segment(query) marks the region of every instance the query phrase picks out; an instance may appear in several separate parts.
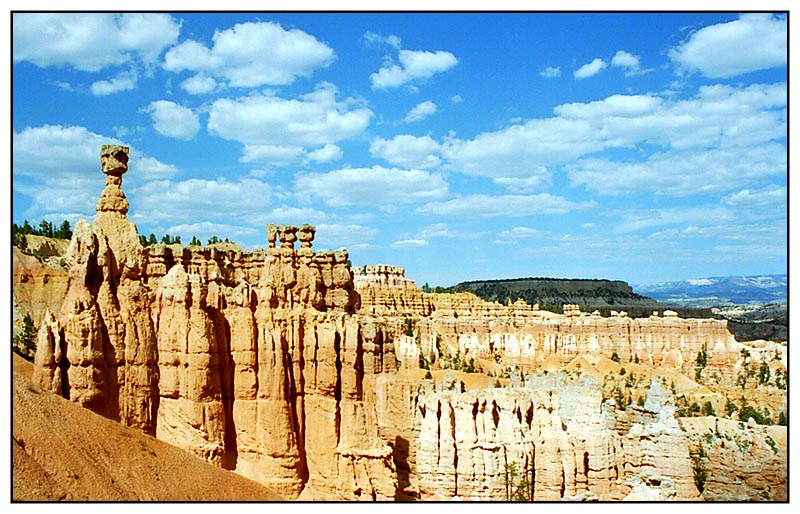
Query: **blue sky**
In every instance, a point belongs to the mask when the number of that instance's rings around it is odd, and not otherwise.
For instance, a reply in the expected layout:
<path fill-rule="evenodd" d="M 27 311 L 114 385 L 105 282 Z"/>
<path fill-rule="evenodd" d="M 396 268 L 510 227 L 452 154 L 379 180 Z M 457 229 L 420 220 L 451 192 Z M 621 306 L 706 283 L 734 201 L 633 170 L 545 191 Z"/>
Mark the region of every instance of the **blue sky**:
<path fill-rule="evenodd" d="M 15 14 L 12 19 L 13 221 L 91 219 L 104 181 L 99 165 L 99 147 L 107 142 L 131 145 L 132 159 L 123 186 L 131 205 L 129 216 L 144 234 L 229 238 L 247 249 L 266 246 L 265 223 L 317 225 L 316 249 L 347 247 L 354 265 L 381 263 L 401 265 L 418 284 L 451 285 L 463 280 L 533 276 L 619 279 L 634 283 L 714 276 L 787 272 L 787 21 L 783 15 L 722 13 L 586 14 L 440 14 L 138 13 L 134 14 Z"/>

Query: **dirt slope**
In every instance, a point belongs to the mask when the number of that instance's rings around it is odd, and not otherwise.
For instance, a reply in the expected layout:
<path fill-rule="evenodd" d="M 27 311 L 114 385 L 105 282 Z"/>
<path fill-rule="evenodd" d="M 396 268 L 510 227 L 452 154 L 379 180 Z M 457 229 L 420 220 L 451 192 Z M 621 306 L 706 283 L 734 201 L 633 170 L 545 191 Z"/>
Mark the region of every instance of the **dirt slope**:
<path fill-rule="evenodd" d="M 128 428 L 36 387 L 22 375 L 15 372 L 13 383 L 12 497 L 13 501 L 66 500 L 131 501 L 135 500 L 200 501 L 269 501 L 282 500 L 279 496 L 256 483 L 234 473 L 216 467 L 182 450 Z"/>

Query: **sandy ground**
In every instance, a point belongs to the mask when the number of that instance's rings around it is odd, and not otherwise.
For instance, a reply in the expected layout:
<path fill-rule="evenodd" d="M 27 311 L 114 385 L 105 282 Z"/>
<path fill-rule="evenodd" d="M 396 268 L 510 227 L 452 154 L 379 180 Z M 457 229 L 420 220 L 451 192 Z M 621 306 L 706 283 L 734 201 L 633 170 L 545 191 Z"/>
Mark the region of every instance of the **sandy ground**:
<path fill-rule="evenodd" d="M 277 501 L 281 497 L 253 481 L 215 466 L 178 448 L 123 426 L 35 386 L 28 379 L 32 370 L 31 365 L 15 355 L 13 367 L 12 501 L 64 500 L 91 501 Z"/>

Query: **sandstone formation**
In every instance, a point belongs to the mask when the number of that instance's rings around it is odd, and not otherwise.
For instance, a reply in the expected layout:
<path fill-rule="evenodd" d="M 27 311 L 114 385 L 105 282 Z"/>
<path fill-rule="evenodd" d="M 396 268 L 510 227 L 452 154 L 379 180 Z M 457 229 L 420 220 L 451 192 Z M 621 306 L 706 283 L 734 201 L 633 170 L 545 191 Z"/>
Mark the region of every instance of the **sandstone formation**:
<path fill-rule="evenodd" d="M 41 387 L 60 393 L 94 411 L 189 450 L 202 457 L 265 484 L 287 497 L 295 497 L 307 486 L 322 498 L 394 499 L 397 480 L 390 448 L 379 441 L 373 411 L 364 406 L 364 382 L 366 376 L 395 368 L 391 344 L 384 341 L 379 327 L 360 322 L 353 314 L 358 304 L 346 251 L 316 253 L 311 249 L 314 227 L 269 227 L 267 251 L 249 253 L 172 245 L 141 246 L 136 228 L 127 218 L 128 203 L 120 186 L 127 167 L 127 147 L 103 146 L 101 161 L 106 180 L 93 225 L 78 221 L 68 252 L 69 285 L 57 324 L 51 318 L 40 330 L 34 379 Z"/>
<path fill-rule="evenodd" d="M 787 428 L 783 426 L 765 426 L 745 422 L 713 417 L 682 418 L 681 423 L 691 442 L 693 468 L 701 473 L 704 499 L 711 501 L 756 501 L 763 500 L 788 501 L 787 444 Z"/>
<path fill-rule="evenodd" d="M 22 320 L 25 315 L 30 315 L 34 325 L 38 327 L 44 314 L 48 310 L 58 315 L 66 292 L 68 281 L 68 274 L 63 267 L 50 260 L 40 263 L 35 257 L 22 253 L 18 248 L 12 247 L 12 256 L 13 319 L 15 334 L 21 329 Z M 49 239 L 38 236 L 27 235 L 28 240 L 35 238 L 42 240 Z M 59 261 L 57 256 L 52 257 Z"/>
<path fill-rule="evenodd" d="M 127 167 L 127 147 L 103 146 L 101 161 L 106 180 L 93 223 L 77 222 L 67 254 L 69 282 L 59 309 L 42 309 L 33 382 L 105 416 L 187 450 L 209 462 L 251 478 L 288 498 L 312 499 L 623 500 L 702 500 L 696 478 L 696 430 L 681 428 L 676 401 L 706 400 L 721 413 L 730 389 L 740 383 L 757 404 L 785 410 L 786 347 L 772 344 L 739 345 L 719 320 L 682 319 L 670 311 L 644 318 L 582 313 L 577 305 L 565 305 L 561 315 L 519 301 L 508 305 L 484 301 L 470 293 L 423 293 L 398 267 L 382 265 L 350 269 L 347 251 L 314 252 L 315 227 L 266 225 L 267 248 L 247 252 L 233 246 L 142 245 L 121 186 Z M 775 500 L 786 490 L 785 454 L 752 454 L 767 461 L 768 475 L 760 479 L 728 452 L 708 448 L 708 466 L 728 470 L 706 483 L 707 499 L 752 498 L 759 489 Z M 478 388 L 461 381 L 476 371 L 485 373 Z M 640 405 L 632 405 L 634 391 L 641 397 Z"/>

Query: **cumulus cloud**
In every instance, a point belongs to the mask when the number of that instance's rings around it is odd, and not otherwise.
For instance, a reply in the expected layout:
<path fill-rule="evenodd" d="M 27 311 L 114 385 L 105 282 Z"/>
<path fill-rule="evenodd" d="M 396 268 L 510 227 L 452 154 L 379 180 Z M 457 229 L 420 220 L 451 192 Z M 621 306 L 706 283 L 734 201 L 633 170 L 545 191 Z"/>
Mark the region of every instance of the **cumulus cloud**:
<path fill-rule="evenodd" d="M 13 62 L 27 61 L 41 67 L 58 66 L 70 66 L 81 71 L 96 72 L 110 66 L 120 65 L 137 59 L 146 64 L 153 64 L 163 50 L 177 41 L 181 24 L 167 14 L 155 13 L 135 13 L 117 14 L 95 13 L 14 13 L 13 18 Z"/>
<path fill-rule="evenodd" d="M 565 104 L 555 107 L 555 117 L 531 120 L 498 131 L 479 134 L 471 141 L 450 137 L 443 144 L 439 155 L 455 170 L 470 175 L 487 177 L 506 187 L 525 186 L 528 191 L 538 184 L 549 185 L 553 167 L 569 164 L 568 170 L 573 186 L 584 185 L 588 190 L 601 194 L 656 189 L 665 194 L 682 195 L 693 190 L 727 190 L 748 186 L 756 176 L 764 177 L 785 171 L 785 155 L 787 87 L 785 83 L 767 85 L 759 84 L 743 87 L 715 85 L 702 87 L 694 97 L 675 101 L 655 95 L 614 95 L 595 102 Z M 656 145 L 646 163 L 619 162 L 606 156 L 584 158 L 589 154 L 614 149 L 630 149 L 639 145 Z M 719 171 L 719 175 L 691 169 L 680 161 Z M 743 161 L 747 163 L 747 170 L 741 169 Z"/>
<path fill-rule="evenodd" d="M 378 138 L 373 141 L 370 146 L 370 152 L 373 157 L 381 158 L 393 165 L 426 169 L 440 165 L 440 159 L 436 154 L 441 146 L 429 136 L 418 137 L 410 135 L 399 135 L 389 140 Z"/>
<path fill-rule="evenodd" d="M 450 101 L 454 104 L 458 104 L 463 102 L 463 98 L 459 95 L 455 95 L 451 97 Z"/>
<path fill-rule="evenodd" d="M 538 74 L 545 78 L 555 78 L 560 76 L 561 72 L 560 67 L 556 67 L 548 66 Z"/>
<path fill-rule="evenodd" d="M 326 145 L 311 152 L 300 146 L 258 145 L 245 145 L 242 157 L 239 161 L 247 163 L 255 162 L 272 164 L 278 166 L 286 166 L 299 163 L 306 164 L 312 161 L 320 163 L 330 162 L 336 160 L 341 159 L 343 155 L 341 150 L 338 146 L 331 144 Z"/>
<path fill-rule="evenodd" d="M 165 136 L 185 140 L 191 140 L 196 136 L 200 129 L 199 117 L 190 109 L 170 101 L 163 100 L 159 100 L 150 103 L 143 111 L 151 116 L 155 130 L 159 133 Z"/>
<path fill-rule="evenodd" d="M 325 173 L 310 173 L 297 175 L 295 189 L 298 195 L 318 197 L 330 206 L 363 205 L 374 205 L 383 206 L 388 204 L 413 203 L 428 201 L 444 197 L 448 191 L 448 186 L 442 176 L 423 171 L 374 166 L 370 168 L 346 168 Z"/>
<path fill-rule="evenodd" d="M 180 87 L 189 94 L 194 95 L 199 95 L 211 93 L 216 89 L 218 85 L 215 79 L 203 73 L 199 73 L 181 82 Z"/>
<path fill-rule="evenodd" d="M 458 60 L 452 53 L 444 51 L 420 51 L 400 50 L 398 57 L 399 64 L 387 64 L 377 72 L 370 75 L 373 90 L 374 89 L 395 88 L 413 81 L 425 80 L 436 74 L 449 70 L 457 64 Z"/>
<path fill-rule="evenodd" d="M 329 66 L 335 60 L 335 53 L 328 45 L 298 29 L 285 30 L 280 24 L 272 22 L 249 22 L 237 24 L 232 28 L 214 32 L 211 49 L 196 40 L 187 40 L 169 50 L 165 55 L 163 68 L 171 72 L 189 71 L 210 73 L 234 87 L 256 87 L 264 85 L 285 85 L 293 83 L 297 77 L 309 77 L 315 70 Z"/>
<path fill-rule="evenodd" d="M 629 53 L 620 49 L 614 56 L 611 61 L 611 66 L 619 67 L 624 69 L 624 75 L 627 77 L 644 74 L 650 71 L 641 69 L 640 64 L 640 57 Z"/>
<path fill-rule="evenodd" d="M 577 203 L 566 200 L 564 197 L 544 193 L 534 195 L 499 195 L 495 196 L 479 194 L 466 196 L 443 202 L 431 202 L 417 209 L 421 214 L 473 218 L 502 216 L 513 217 L 519 217 L 548 214 L 564 214 L 568 212 L 596 207 L 594 201 Z"/>
<path fill-rule="evenodd" d="M 326 163 L 341 159 L 343 156 L 342 150 L 337 145 L 329 144 L 323 145 L 323 147 L 308 153 L 308 158 L 313 161 L 320 163 Z"/>
<path fill-rule="evenodd" d="M 90 90 L 96 96 L 104 96 L 121 92 L 135 89 L 137 82 L 137 78 L 135 73 L 127 72 L 122 72 L 110 80 L 102 80 L 92 83 Z"/>
<path fill-rule="evenodd" d="M 683 43 L 669 51 L 669 58 L 682 69 L 701 72 L 705 76 L 713 78 L 728 78 L 754 71 L 787 65 L 787 19 L 783 16 L 776 16 L 769 14 L 742 14 L 739 19 L 734 21 L 705 27 L 695 32 Z"/>
<path fill-rule="evenodd" d="M 404 119 L 405 122 L 413 122 L 420 121 L 437 112 L 437 108 L 436 104 L 430 101 L 423 101 L 415 106 L 409 111 Z"/>
<path fill-rule="evenodd" d="M 237 220 L 245 224 L 250 224 L 251 213 L 264 211 L 266 206 L 270 205 L 272 197 L 272 189 L 270 185 L 255 178 L 243 177 L 233 181 L 222 177 L 215 180 L 193 178 L 181 181 L 161 180 L 150 181 L 138 187 L 130 189 L 128 195 L 142 223 L 168 223 L 172 224 L 191 223 L 196 220 L 198 212 L 219 217 L 205 220 L 214 223 L 220 223 L 219 219 Z"/>
<path fill-rule="evenodd" d="M 577 80 L 588 78 L 594 76 L 607 67 L 607 65 L 605 61 L 599 58 L 595 58 L 593 61 L 582 66 L 573 73 L 575 79 L 579 79 Z"/>
<path fill-rule="evenodd" d="M 224 98 L 214 101 L 210 108 L 208 122 L 208 132 L 226 139 L 240 142 L 247 145 L 262 145 L 315 147 L 338 142 L 361 134 L 368 125 L 373 114 L 371 110 L 352 99 L 337 102 L 335 86 L 323 83 L 316 90 L 297 99 L 286 99 L 269 94 L 253 95 L 232 99 Z"/>

